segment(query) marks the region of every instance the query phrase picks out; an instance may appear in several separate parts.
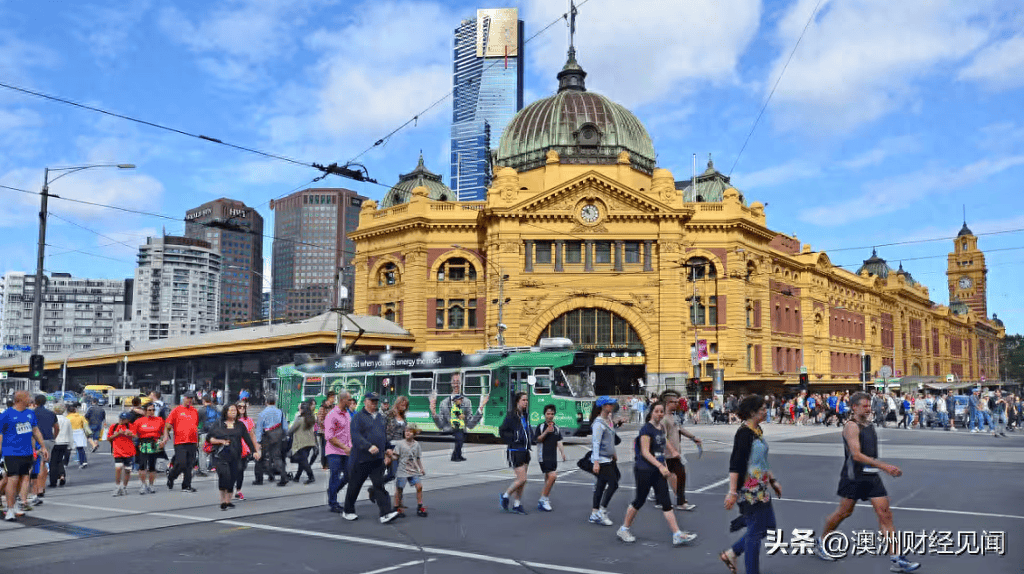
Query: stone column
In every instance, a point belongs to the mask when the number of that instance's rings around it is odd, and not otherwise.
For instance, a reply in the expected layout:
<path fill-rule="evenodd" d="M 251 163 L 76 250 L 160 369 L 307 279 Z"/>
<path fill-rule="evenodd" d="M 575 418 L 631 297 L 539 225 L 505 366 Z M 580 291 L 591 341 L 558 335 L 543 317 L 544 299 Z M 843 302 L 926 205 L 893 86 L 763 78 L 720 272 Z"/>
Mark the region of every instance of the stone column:
<path fill-rule="evenodd" d="M 586 240 L 584 243 L 585 254 L 584 255 L 584 271 L 589 272 L 593 271 L 593 252 L 594 240 Z"/>
<path fill-rule="evenodd" d="M 649 272 L 653 271 L 652 262 L 652 240 L 648 240 L 644 242 L 644 250 L 643 254 L 644 262 L 644 267 L 643 269 L 645 272 Z"/>
<path fill-rule="evenodd" d="M 564 240 L 557 240 L 554 242 L 555 248 L 555 272 L 564 272 L 563 263 Z"/>
<path fill-rule="evenodd" d="M 533 272 L 533 252 L 534 240 L 525 240 L 525 246 L 526 250 L 525 255 L 525 263 L 524 272 Z"/>
<path fill-rule="evenodd" d="M 614 255 L 614 271 L 623 271 L 623 240 L 616 240 L 614 243 L 615 252 Z"/>

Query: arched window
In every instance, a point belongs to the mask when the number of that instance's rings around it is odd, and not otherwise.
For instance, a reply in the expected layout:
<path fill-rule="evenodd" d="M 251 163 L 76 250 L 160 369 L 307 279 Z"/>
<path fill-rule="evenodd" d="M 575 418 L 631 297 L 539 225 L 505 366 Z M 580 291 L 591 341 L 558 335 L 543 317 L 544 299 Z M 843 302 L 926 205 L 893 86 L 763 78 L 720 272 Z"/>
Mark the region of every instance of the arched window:
<path fill-rule="evenodd" d="M 706 279 L 713 280 L 718 276 L 714 264 L 707 259 L 702 257 L 692 257 L 685 263 L 687 280 L 690 281 Z"/>
<path fill-rule="evenodd" d="M 450 330 L 463 329 L 477 329 L 477 299 L 436 299 L 435 324 L 437 329 L 446 329 Z"/>
<path fill-rule="evenodd" d="M 613 348 L 642 349 L 643 345 L 637 333 L 625 319 L 610 311 L 597 308 L 587 308 L 570 311 L 554 319 L 541 333 L 539 338 L 554 337 L 567 337 L 576 344 L 588 348 Z"/>
<path fill-rule="evenodd" d="M 378 273 L 378 286 L 384 286 L 395 285 L 400 282 L 400 274 L 397 265 L 392 262 L 388 262 L 381 267 Z"/>
<path fill-rule="evenodd" d="M 439 269 L 437 279 L 439 281 L 476 281 L 477 277 L 475 267 L 465 258 L 458 257 L 452 258 L 443 263 Z"/>

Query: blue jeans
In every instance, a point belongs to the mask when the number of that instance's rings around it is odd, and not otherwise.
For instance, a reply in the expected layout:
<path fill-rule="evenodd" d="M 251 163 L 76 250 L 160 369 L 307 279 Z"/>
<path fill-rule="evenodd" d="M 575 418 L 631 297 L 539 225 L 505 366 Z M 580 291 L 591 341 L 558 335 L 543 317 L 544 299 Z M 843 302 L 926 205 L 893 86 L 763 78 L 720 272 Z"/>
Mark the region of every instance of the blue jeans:
<path fill-rule="evenodd" d="M 338 502 L 338 493 L 348 482 L 348 468 L 349 457 L 345 455 L 331 454 L 326 456 L 330 475 L 327 492 L 328 505 L 333 508 L 341 505 Z"/>
<path fill-rule="evenodd" d="M 949 428 L 949 418 L 948 413 L 944 412 L 937 413 L 939 419 L 939 423 L 941 427 L 945 428 Z"/>
<path fill-rule="evenodd" d="M 746 533 L 732 545 L 732 550 L 737 557 L 745 554 L 744 562 L 746 574 L 759 574 L 759 566 L 760 550 L 767 531 L 776 529 L 776 520 L 772 504 L 769 502 L 753 505 L 744 516 L 746 527 Z"/>

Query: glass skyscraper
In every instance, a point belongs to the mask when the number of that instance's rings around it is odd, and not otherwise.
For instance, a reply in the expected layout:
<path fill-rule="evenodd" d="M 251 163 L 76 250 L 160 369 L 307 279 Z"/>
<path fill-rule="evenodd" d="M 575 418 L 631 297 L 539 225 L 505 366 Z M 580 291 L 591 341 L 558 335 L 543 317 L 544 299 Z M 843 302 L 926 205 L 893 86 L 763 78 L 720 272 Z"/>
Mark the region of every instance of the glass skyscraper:
<path fill-rule="evenodd" d="M 459 201 L 485 200 L 490 180 L 489 149 L 497 146 L 504 129 L 512 118 L 523 106 L 523 86 L 524 64 L 523 56 L 524 24 L 518 17 L 518 9 L 514 8 L 478 9 L 476 18 L 464 20 L 455 31 L 453 74 L 453 117 L 451 143 L 451 187 Z"/>

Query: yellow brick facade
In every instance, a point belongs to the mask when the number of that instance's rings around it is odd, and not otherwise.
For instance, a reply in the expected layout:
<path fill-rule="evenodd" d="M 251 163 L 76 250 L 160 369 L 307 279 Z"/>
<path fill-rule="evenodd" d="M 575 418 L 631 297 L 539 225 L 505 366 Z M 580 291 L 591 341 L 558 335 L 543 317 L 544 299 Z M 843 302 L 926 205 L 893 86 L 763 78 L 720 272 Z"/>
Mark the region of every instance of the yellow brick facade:
<path fill-rule="evenodd" d="M 745 204 L 736 188 L 726 190 L 721 202 L 684 202 L 671 173 L 661 168 L 648 175 L 631 167 L 626 156 L 615 165 L 563 164 L 552 150 L 544 166 L 521 173 L 500 167 L 485 202 L 432 202 L 422 187 L 414 191 L 411 202 L 379 211 L 373 201 L 363 203 L 358 230 L 350 235 L 356 242 L 355 312 L 385 315 L 415 334 L 417 351 L 460 349 L 469 352 L 497 343 L 500 290 L 507 301 L 501 310 L 507 346 L 530 346 L 545 333 L 547 327 L 561 315 L 581 309 L 580 332 L 588 332 L 588 315 L 621 327 L 623 319 L 633 331 L 627 339 L 592 342 L 604 365 L 634 365 L 623 372 L 643 372 L 648 390 L 681 385 L 692 375 L 691 348 L 696 338 L 708 341 L 710 354 L 700 373 L 706 381 L 712 369 L 724 369 L 725 390 L 761 390 L 798 382 L 801 364 L 808 369 L 810 386 L 826 389 L 859 386 L 860 354 L 870 355 L 873 375 L 885 364 L 902 374 L 943 380 L 952 372 L 963 380 L 998 379 L 998 340 L 1005 335 L 1001 325 L 971 312 L 959 316 L 930 300 L 928 290 L 895 273 L 883 278 L 833 267 L 827 255 L 769 228 L 762 203 Z M 716 296 L 717 322 L 710 326 L 711 310 L 697 309 L 704 326 L 692 326 L 694 291 L 704 307 Z M 693 282 L 694 268 L 684 265 L 698 256 L 710 263 Z M 604 390 L 627 392 L 630 378 Z"/>

